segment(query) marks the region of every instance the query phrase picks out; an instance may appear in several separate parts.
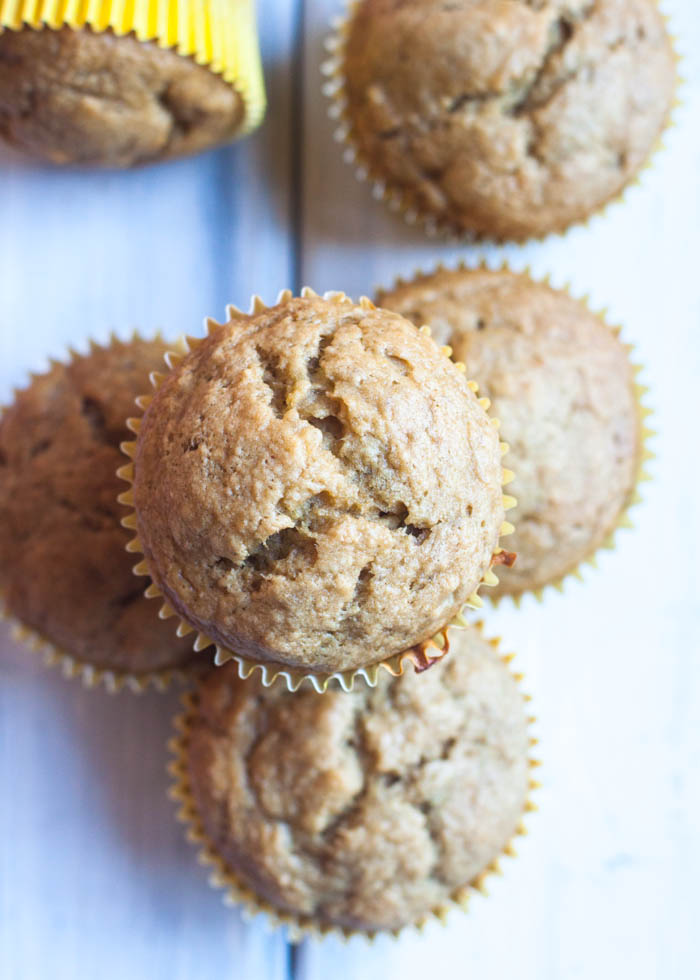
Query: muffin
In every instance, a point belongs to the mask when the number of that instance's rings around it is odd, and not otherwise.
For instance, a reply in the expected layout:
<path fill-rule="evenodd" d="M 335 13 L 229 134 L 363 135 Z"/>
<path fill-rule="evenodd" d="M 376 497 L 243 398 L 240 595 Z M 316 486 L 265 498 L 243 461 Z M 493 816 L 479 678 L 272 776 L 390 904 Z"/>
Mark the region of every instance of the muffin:
<path fill-rule="evenodd" d="M 190 838 L 205 844 L 204 860 L 218 868 L 217 882 L 228 887 L 231 897 L 301 931 L 394 931 L 444 913 L 453 900 L 465 904 L 471 886 L 478 887 L 520 829 L 530 784 L 529 741 L 523 695 L 493 646 L 472 629 L 458 632 L 457 649 L 419 679 L 413 671 L 393 679 L 384 674 L 376 687 L 318 695 L 310 689 L 293 694 L 278 685 L 266 690 L 257 680 L 241 682 L 231 664 L 211 673 L 198 689 L 180 726 L 183 736 L 175 742 L 177 786 L 172 794 L 185 803 L 180 817 L 191 824 Z"/>
<path fill-rule="evenodd" d="M 132 35 L 116 36 L 112 31 L 94 32 L 89 28 L 36 29 L 25 27 L 0 33 L 0 135 L 20 150 L 56 164 L 76 164 L 122 168 L 203 151 L 232 139 L 248 125 L 248 108 L 240 90 L 210 68 L 154 40 L 143 42 Z"/>
<path fill-rule="evenodd" d="M 675 57 L 656 0 L 547 0 L 537 3 L 480 0 L 445 4 L 434 0 L 362 0 L 338 39 L 338 57 L 327 69 L 336 78 L 329 88 L 339 102 L 347 136 L 359 163 L 401 209 L 428 226 L 461 235 L 521 240 L 561 230 L 586 218 L 616 196 L 644 165 L 669 117 L 675 86 Z"/>
<path fill-rule="evenodd" d="M 448 343 L 493 402 L 494 413 L 501 419 L 501 430 L 510 447 L 509 463 L 515 472 L 513 491 L 518 502 L 511 518 L 516 530 L 508 545 L 518 554 L 513 568 L 501 570 L 493 595 L 517 594 L 559 581 L 605 542 L 632 501 L 643 451 L 639 408 L 633 370 L 625 347 L 603 320 L 567 294 L 510 271 L 460 268 L 453 270 L 442 269 L 379 293 L 378 301 L 419 324 L 429 323 L 440 342 Z"/>
<path fill-rule="evenodd" d="M 161 383 L 137 426 L 138 440 L 125 448 L 135 463 L 123 475 L 133 480 L 133 489 L 123 500 L 134 504 L 138 547 L 145 555 L 145 568 L 176 614 L 220 648 L 219 661 L 234 654 L 251 661 L 322 676 L 367 667 L 428 640 L 455 616 L 489 571 L 503 520 L 501 450 L 495 429 L 461 373 L 428 336 L 401 317 L 335 293 L 322 298 L 308 291 L 299 299 L 286 292 L 272 308 L 258 303 L 250 316 L 234 310 L 226 325 L 211 324 L 210 331 Z"/>
<path fill-rule="evenodd" d="M 115 502 L 121 484 L 115 473 L 122 459 L 118 445 L 125 435 L 125 420 L 153 368 L 161 365 L 166 345 L 160 340 L 133 340 L 129 342 L 114 341 L 108 348 L 94 347 L 87 356 L 75 355 L 68 365 L 54 362 L 49 372 L 35 377 L 0 417 L 0 591 L 7 614 L 39 635 L 61 654 L 64 666 L 76 665 L 86 678 L 105 671 L 108 683 L 158 681 L 192 660 L 191 644 L 176 638 L 143 595 L 143 584 L 132 574 L 133 561 L 125 550 L 130 535 L 119 525 L 125 510 Z"/>

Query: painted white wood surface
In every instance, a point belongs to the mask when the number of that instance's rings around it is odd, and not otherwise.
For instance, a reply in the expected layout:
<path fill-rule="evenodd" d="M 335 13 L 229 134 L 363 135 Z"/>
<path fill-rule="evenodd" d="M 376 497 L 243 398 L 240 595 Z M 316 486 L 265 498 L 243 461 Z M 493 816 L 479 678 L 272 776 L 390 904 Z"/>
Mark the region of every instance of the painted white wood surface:
<path fill-rule="evenodd" d="M 343 164 L 318 88 L 322 41 L 337 0 L 262 0 L 261 19 L 272 110 L 259 136 L 230 150 L 130 175 L 86 175 L 47 173 L 2 150 L 0 182 L 0 398 L 67 343 L 135 325 L 192 331 L 204 316 L 259 291 L 267 300 L 293 279 L 358 295 L 439 258 L 502 258 L 571 285 L 623 324 L 643 363 L 659 434 L 644 503 L 633 513 L 637 529 L 620 533 L 617 549 L 545 602 L 485 609 L 486 628 L 516 652 L 539 717 L 543 787 L 517 860 L 507 860 L 487 899 L 475 895 L 470 914 L 395 940 L 305 943 L 291 959 L 282 936 L 243 922 L 210 891 L 163 798 L 163 749 L 176 697 L 114 698 L 82 689 L 41 668 L 0 634 L 0 978 L 58 978 L 297 978 L 301 980 L 463 977 L 534 980 L 695 978 L 700 971 L 697 883 L 700 872 L 700 619 L 697 434 L 700 357 L 700 13 L 694 0 L 664 0 L 684 59 L 684 103 L 663 153 L 622 205 L 563 238 L 520 248 L 455 250 L 427 241 L 384 210 Z M 292 64 L 303 70 L 303 115 L 293 115 Z M 303 25 L 303 47 L 294 50 L 294 34 Z M 303 135 L 303 167 L 293 161 Z M 291 190 L 299 168 L 304 182 Z"/>

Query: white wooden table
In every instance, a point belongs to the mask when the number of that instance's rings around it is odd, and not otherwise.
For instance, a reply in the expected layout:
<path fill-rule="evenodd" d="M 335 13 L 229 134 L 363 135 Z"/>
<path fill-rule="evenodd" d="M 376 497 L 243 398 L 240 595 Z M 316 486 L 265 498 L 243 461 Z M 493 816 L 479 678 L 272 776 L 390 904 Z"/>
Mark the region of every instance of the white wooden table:
<path fill-rule="evenodd" d="M 654 478 L 634 515 L 637 526 L 563 595 L 487 611 L 488 630 L 517 652 L 540 720 L 543 791 L 517 860 L 506 860 L 489 898 L 475 897 L 470 914 L 395 940 L 307 943 L 293 951 L 283 936 L 224 907 L 183 839 L 165 795 L 165 743 L 177 696 L 112 697 L 83 689 L 44 669 L 0 629 L 0 977 L 4 980 L 222 980 L 226 978 L 409 980 L 431 976 L 529 980 L 694 978 L 700 975 L 698 880 L 700 876 L 700 621 L 697 417 L 700 364 L 700 18 L 696 0 L 664 0 L 685 62 L 684 102 L 664 153 L 623 205 L 560 240 L 484 252 L 571 284 L 621 323 L 645 365 L 658 431 Z M 385 211 L 342 163 L 319 90 L 322 40 L 337 0 L 261 0 L 259 10 L 271 107 L 264 128 L 246 143 L 198 158 L 130 174 L 88 175 L 47 171 L 0 150 L 0 401 L 67 345 L 135 327 L 194 332 L 205 314 L 222 314 L 226 301 L 244 305 L 253 291 L 270 301 L 287 285 L 366 293 L 419 265 L 481 252 L 431 244 Z"/>

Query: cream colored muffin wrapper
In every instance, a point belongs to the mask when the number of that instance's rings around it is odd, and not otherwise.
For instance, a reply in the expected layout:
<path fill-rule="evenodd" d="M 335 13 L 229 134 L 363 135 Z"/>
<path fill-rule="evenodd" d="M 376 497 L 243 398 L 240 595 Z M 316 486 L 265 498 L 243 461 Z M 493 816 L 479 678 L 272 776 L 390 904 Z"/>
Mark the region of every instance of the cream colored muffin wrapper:
<path fill-rule="evenodd" d="M 58 667 L 66 679 L 79 678 L 87 689 L 102 687 L 110 693 L 115 694 L 125 688 L 140 695 L 150 689 L 165 693 L 174 682 L 183 685 L 192 681 L 193 673 L 177 668 L 137 674 L 96 666 L 78 658 L 52 643 L 47 637 L 25 625 L 19 620 L 8 612 L 4 599 L 0 593 L 0 620 L 5 621 L 10 625 L 13 640 L 41 657 L 44 665 L 48 667 Z"/>
<path fill-rule="evenodd" d="M 664 123 L 643 164 L 618 192 L 600 204 L 584 218 L 540 234 L 529 234 L 513 237 L 492 235 L 455 227 L 447 218 L 441 218 L 420 207 L 407 189 L 394 185 L 364 157 L 353 135 L 353 128 L 349 113 L 345 79 L 343 68 L 345 51 L 354 17 L 365 0 L 347 0 L 345 13 L 333 19 L 330 34 L 326 37 L 325 46 L 329 56 L 322 64 L 321 71 L 326 80 L 322 86 L 323 93 L 329 100 L 328 115 L 337 124 L 333 134 L 335 141 L 343 147 L 343 159 L 353 167 L 356 180 L 370 185 L 372 196 L 386 204 L 390 210 L 399 213 L 407 224 L 419 227 L 431 238 L 438 238 L 450 243 L 473 243 L 478 242 L 499 244 L 544 239 L 553 235 L 564 236 L 571 227 L 587 226 L 594 217 L 604 216 L 610 207 L 623 202 L 629 189 L 640 184 L 644 173 L 652 168 L 658 152 L 663 149 L 666 132 L 675 125 L 673 114 L 680 104 L 678 91 L 684 80 L 677 69 L 681 61 L 675 36 L 669 31 L 669 16 L 660 10 L 666 27 L 676 65 L 675 96 Z M 659 0 L 653 0 L 660 7 Z"/>
<path fill-rule="evenodd" d="M 86 688 L 104 687 L 109 693 L 117 693 L 125 687 L 135 693 L 143 693 L 150 689 L 165 692 L 173 683 L 186 684 L 192 680 L 196 667 L 189 669 L 176 667 L 137 673 L 124 670 L 96 666 L 84 658 L 80 658 L 53 643 L 47 636 L 25 624 L 10 611 L 4 594 L 0 590 L 0 620 L 10 624 L 12 639 L 42 657 L 44 665 L 48 667 L 58 667 L 66 678 L 79 678 Z M 108 345 L 101 346 L 93 341 L 89 342 L 91 351 L 129 343 L 112 334 Z M 67 363 L 72 363 L 84 356 L 69 348 Z M 42 377 L 44 373 L 30 373 L 30 382 Z M 135 330 L 130 340 L 144 339 Z M 51 366 L 62 363 L 56 359 L 50 359 Z"/>
<path fill-rule="evenodd" d="M 255 14 L 254 0 L 0 0 L 0 34 L 4 29 L 17 31 L 26 28 L 56 30 L 65 26 L 78 30 L 88 27 L 98 34 L 110 29 L 117 37 L 132 34 L 141 42 L 154 42 L 163 49 L 171 49 L 218 74 L 237 91 L 244 105 L 245 116 L 237 135 L 242 136 L 256 127 L 264 116 L 266 102 Z"/>
<path fill-rule="evenodd" d="M 638 417 L 639 441 L 635 479 L 627 500 L 613 529 L 607 533 L 602 542 L 560 576 L 542 586 L 496 596 L 488 596 L 495 606 L 508 597 L 518 606 L 526 594 L 533 594 L 538 601 L 542 601 L 546 589 L 553 588 L 562 593 L 566 579 L 573 577 L 582 580 L 582 567 L 587 564 L 597 568 L 597 556 L 601 550 L 614 550 L 616 546 L 616 535 L 620 529 L 634 527 L 629 512 L 632 507 L 642 501 L 640 485 L 653 479 L 646 468 L 646 464 L 655 457 L 649 446 L 649 441 L 657 433 L 646 424 L 653 411 L 642 402 L 649 389 L 635 380 L 632 385 Z M 513 270 L 505 259 L 496 267 L 491 266 L 482 258 L 477 264 L 462 260 L 452 267 L 440 262 L 427 272 L 418 267 L 408 279 L 397 275 L 392 286 L 386 289 L 378 287 L 375 294 L 410 285 L 440 272 L 469 271 L 483 270 L 505 272 L 525 279 L 535 285 L 543 285 L 562 293 L 579 303 L 618 338 L 622 330 L 622 325 L 611 325 L 606 318 L 606 310 L 592 310 L 587 296 L 579 297 L 572 294 L 568 283 L 561 287 L 552 287 L 549 276 L 539 279 L 532 277 L 529 265 L 522 271 Z M 635 379 L 643 370 L 643 365 L 634 363 L 631 359 L 635 345 L 621 342 L 630 357 L 631 368 Z"/>
<path fill-rule="evenodd" d="M 212 645 L 216 647 L 215 661 L 218 666 L 230 660 L 237 662 L 239 677 L 246 679 L 259 669 L 263 686 L 269 686 L 280 677 L 291 691 L 296 691 L 304 681 L 308 681 L 321 694 L 336 680 L 345 692 L 352 690 L 355 679 L 360 677 L 370 686 L 376 685 L 380 669 L 398 677 L 411 662 L 417 670 L 425 669 L 433 662 L 446 654 L 449 648 L 448 626 L 460 627 L 466 625 L 461 612 L 431 638 L 395 655 L 363 667 L 326 673 L 297 669 L 278 664 L 255 661 L 221 645 L 204 633 L 196 631 L 166 600 L 152 573 L 139 536 L 132 487 L 118 497 L 119 502 L 133 510 L 121 523 L 136 534 L 126 549 L 143 556 L 134 568 L 135 575 L 151 577 L 151 583 L 145 591 L 146 597 L 163 600 L 159 614 L 162 619 L 178 617 L 177 635 L 184 636 L 195 632 L 194 649 L 199 652 Z M 171 368 L 206 338 L 181 338 L 177 349 L 166 356 L 167 366 Z M 481 585 L 494 586 L 499 581 L 490 566 L 464 605 L 480 609 L 484 604 L 478 593 Z M 133 485 L 134 473 L 133 459 L 136 451 L 137 441 L 122 443 L 122 449 L 131 461 L 118 470 L 118 477 Z M 340 304 L 353 303 L 343 292 L 326 292 L 323 299 Z M 269 309 L 256 295 L 251 302 L 251 315 Z M 517 501 L 511 495 L 503 494 L 503 507 L 505 511 L 516 506 Z M 499 538 L 511 534 L 515 528 L 507 521 L 502 521 Z M 141 424 L 141 418 L 133 418 L 126 422 L 137 437 Z M 276 303 L 289 302 L 292 296 L 291 290 L 281 290 Z M 158 388 L 167 375 L 154 372 L 151 377 L 154 388 Z M 148 395 L 136 400 L 144 412 L 154 396 Z M 359 305 L 369 310 L 377 308 L 367 297 L 361 297 Z M 510 470 L 502 469 L 502 482 L 504 486 L 514 478 Z M 222 325 L 208 318 L 206 325 L 208 333 L 214 331 Z M 316 297 L 316 293 L 307 286 L 301 290 L 302 297 Z M 230 317 L 242 313 L 231 305 L 226 311 Z M 490 405 L 489 399 L 477 399 L 486 412 Z M 473 393 L 478 391 L 477 383 L 469 380 L 468 384 Z M 452 352 L 450 347 L 441 347 L 443 354 L 449 358 Z M 494 559 L 504 551 L 498 544 L 493 554 Z M 501 455 L 508 451 L 507 443 L 500 442 Z M 491 416 L 490 422 L 498 429 L 499 421 Z M 463 373 L 466 367 L 459 362 L 454 362 Z M 420 329 L 429 335 L 431 329 L 426 326 Z"/>
<path fill-rule="evenodd" d="M 189 778 L 188 754 L 192 723 L 196 715 L 197 693 L 193 691 L 182 695 L 184 711 L 173 720 L 177 733 L 167 744 L 172 757 L 167 770 L 173 780 L 167 795 L 178 804 L 176 819 L 185 826 L 185 838 L 197 848 L 197 862 L 209 869 L 208 882 L 213 889 L 223 889 L 223 901 L 230 906 L 239 907 L 248 918 L 262 913 L 273 928 L 286 927 L 290 942 L 297 943 L 306 938 L 320 939 L 331 935 L 344 940 L 359 935 L 371 940 L 382 933 L 397 936 L 409 929 L 420 931 L 434 918 L 445 924 L 449 912 L 455 908 L 467 910 L 469 899 L 475 891 L 488 896 L 486 884 L 490 876 L 503 874 L 499 862 L 505 857 L 517 857 L 514 840 L 529 833 L 524 821 L 525 814 L 538 810 L 531 798 L 531 793 L 542 785 L 530 775 L 522 817 L 511 838 L 499 854 L 471 881 L 455 889 L 447 901 L 433 908 L 417 921 L 393 930 L 364 930 L 321 925 L 311 917 L 294 915 L 280 910 L 261 897 L 234 872 L 218 854 L 216 846 L 207 835 L 197 809 Z M 510 665 L 515 655 L 498 653 L 518 684 L 524 679 L 522 674 L 512 672 Z M 542 764 L 530 754 L 527 762 L 532 772 Z M 478 622 L 469 627 L 483 633 L 483 622 Z M 497 652 L 500 640 L 493 639 L 487 641 Z M 530 735 L 529 743 L 532 750 L 538 743 L 538 739 Z M 530 715 L 527 720 L 530 727 L 538 720 Z M 525 703 L 532 701 L 530 695 L 523 693 Z"/>

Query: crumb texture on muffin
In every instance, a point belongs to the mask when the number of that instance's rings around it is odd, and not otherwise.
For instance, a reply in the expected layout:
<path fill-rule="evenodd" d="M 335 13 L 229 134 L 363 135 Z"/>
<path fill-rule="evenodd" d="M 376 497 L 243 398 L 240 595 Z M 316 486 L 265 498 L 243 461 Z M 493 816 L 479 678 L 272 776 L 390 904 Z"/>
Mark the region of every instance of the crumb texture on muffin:
<path fill-rule="evenodd" d="M 417 211 L 458 232 L 470 231 L 487 236 L 520 239 L 561 229 L 583 219 L 619 193 L 645 162 L 670 113 L 675 83 L 675 63 L 671 45 L 656 0 L 452 0 L 364 0 L 352 21 L 342 67 L 351 137 L 372 174 L 401 192 Z"/>
<path fill-rule="evenodd" d="M 115 37 L 111 32 L 95 33 L 87 28 L 78 31 L 67 27 L 60 29 L 9 31 L 0 34 L 0 135 L 19 149 L 57 164 L 84 164 L 119 168 L 197 152 L 233 138 L 244 119 L 244 106 L 240 95 L 219 76 L 172 50 L 161 49 L 155 42 L 140 42 L 134 36 Z"/>
<path fill-rule="evenodd" d="M 378 301 L 415 322 L 430 324 L 439 341 L 453 346 L 454 355 L 465 362 L 471 375 L 479 380 L 482 392 L 493 400 L 493 412 L 501 421 L 501 434 L 510 446 L 508 461 L 516 476 L 511 488 L 519 504 L 509 515 L 516 529 L 508 544 L 518 557 L 512 569 L 499 569 L 500 584 L 491 594 L 518 593 L 557 581 L 595 551 L 615 528 L 634 491 L 641 450 L 641 433 L 632 366 L 624 346 L 601 319 L 567 294 L 508 271 L 442 270 L 379 294 Z"/>
<path fill-rule="evenodd" d="M 427 337 L 394 313 L 316 298 L 295 299 L 217 328 L 174 369 L 157 391 L 143 419 L 135 454 L 134 495 L 140 541 L 155 581 L 178 612 L 198 629 L 241 656 L 327 673 L 373 664 L 432 636 L 456 614 L 488 569 L 503 518 L 500 454 L 496 431 L 458 370 Z"/>
<path fill-rule="evenodd" d="M 188 745 L 189 777 L 199 818 L 209 839 L 232 873 L 275 908 L 316 924 L 366 930 L 395 929 L 428 916 L 476 878 L 505 849 L 523 815 L 528 787 L 528 735 L 522 693 L 491 645 L 474 630 L 459 632 L 450 656 L 419 677 L 412 670 L 395 679 L 384 675 L 376 688 L 319 695 L 309 690 L 292 694 L 277 686 L 265 690 L 257 680 L 239 682 L 231 665 L 218 669 L 199 689 Z"/>
<path fill-rule="evenodd" d="M 138 673 L 172 667 L 192 658 L 191 643 L 176 638 L 172 626 L 159 620 L 156 605 L 143 597 L 144 583 L 132 574 L 133 557 L 124 550 L 130 535 L 119 525 L 125 511 L 115 500 L 123 485 L 115 473 L 123 459 L 118 444 L 129 435 L 124 419 L 134 411 L 134 398 L 142 392 L 150 371 L 162 366 L 166 345 L 160 341 L 136 340 L 93 350 L 66 365 L 54 364 L 49 372 L 35 378 L 0 417 L 0 589 L 9 613 L 68 653 L 93 666 Z"/>

